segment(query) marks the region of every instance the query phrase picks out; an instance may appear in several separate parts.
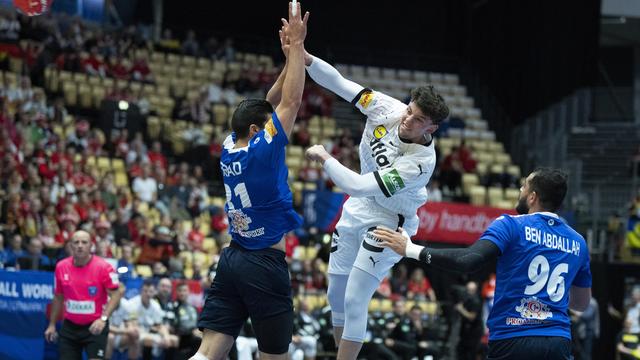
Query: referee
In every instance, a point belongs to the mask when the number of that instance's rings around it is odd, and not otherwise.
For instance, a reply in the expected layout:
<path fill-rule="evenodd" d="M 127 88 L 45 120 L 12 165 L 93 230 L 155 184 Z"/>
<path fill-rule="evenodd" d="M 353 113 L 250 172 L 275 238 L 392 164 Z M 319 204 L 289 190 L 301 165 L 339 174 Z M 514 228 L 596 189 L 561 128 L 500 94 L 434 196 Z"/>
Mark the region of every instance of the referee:
<path fill-rule="evenodd" d="M 70 240 L 71 244 L 72 256 L 62 260 L 56 265 L 55 274 L 55 294 L 52 304 L 49 325 L 45 332 L 46 341 L 53 342 L 58 336 L 55 325 L 63 303 L 65 307 L 63 324 L 60 330 L 59 339 L 59 359 L 82 359 L 82 351 L 86 350 L 88 359 L 104 359 L 109 330 L 108 323 L 109 317 L 116 308 L 122 296 L 123 288 L 119 286 L 118 276 L 113 267 L 101 258 L 90 253 L 91 246 L 90 235 L 85 231 L 76 231 Z"/>

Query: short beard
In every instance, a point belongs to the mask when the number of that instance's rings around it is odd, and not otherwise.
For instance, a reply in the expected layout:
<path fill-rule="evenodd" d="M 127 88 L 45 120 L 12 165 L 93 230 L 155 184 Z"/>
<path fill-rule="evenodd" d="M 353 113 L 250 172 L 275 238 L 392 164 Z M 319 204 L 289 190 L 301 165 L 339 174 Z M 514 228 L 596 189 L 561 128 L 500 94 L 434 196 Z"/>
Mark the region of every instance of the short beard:
<path fill-rule="evenodd" d="M 519 198 L 516 208 L 516 212 L 521 215 L 524 215 L 529 213 L 529 207 L 526 202 L 526 198 Z"/>

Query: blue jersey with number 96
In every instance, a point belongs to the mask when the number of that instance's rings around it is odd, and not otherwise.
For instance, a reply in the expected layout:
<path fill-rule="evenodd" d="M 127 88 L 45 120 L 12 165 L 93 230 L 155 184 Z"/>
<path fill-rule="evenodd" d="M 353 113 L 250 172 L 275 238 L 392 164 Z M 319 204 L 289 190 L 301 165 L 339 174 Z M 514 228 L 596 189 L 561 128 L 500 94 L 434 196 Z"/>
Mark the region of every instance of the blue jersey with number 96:
<path fill-rule="evenodd" d="M 589 252 L 584 238 L 553 213 L 542 212 L 517 216 L 503 215 L 496 219 L 480 238 L 494 243 L 501 249 L 501 255 L 498 260 L 496 274 L 496 287 L 493 307 L 488 317 L 489 339 L 494 340 L 526 336 L 558 336 L 571 339 L 570 322 L 568 314 L 569 294 L 571 286 L 591 288 L 591 276 L 589 262 Z"/>
<path fill-rule="evenodd" d="M 284 234 L 302 225 L 302 219 L 293 209 L 292 195 L 287 183 L 288 171 L 285 161 L 285 147 L 288 142 L 287 136 L 275 112 L 274 112 L 261 131 L 252 137 L 246 147 L 234 149 L 234 135 L 229 135 L 224 141 L 220 162 L 226 195 L 225 209 L 229 220 L 229 230 L 233 240 L 243 247 L 252 250 L 267 248 L 278 242 Z"/>

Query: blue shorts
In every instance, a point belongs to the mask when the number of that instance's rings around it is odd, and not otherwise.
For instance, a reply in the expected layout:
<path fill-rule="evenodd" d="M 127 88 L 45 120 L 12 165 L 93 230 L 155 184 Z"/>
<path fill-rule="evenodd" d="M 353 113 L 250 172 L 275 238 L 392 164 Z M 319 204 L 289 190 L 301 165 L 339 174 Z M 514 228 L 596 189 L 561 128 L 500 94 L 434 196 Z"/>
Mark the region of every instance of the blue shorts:
<path fill-rule="evenodd" d="M 259 349 L 265 353 L 274 354 L 286 353 L 292 337 L 293 327 L 293 311 L 291 283 L 284 252 L 270 248 L 258 250 L 248 250 L 233 242 L 230 246 L 224 249 L 220 256 L 215 278 L 208 293 L 198 324 L 199 329 L 210 329 L 236 338 L 249 316 L 258 342 Z"/>
<path fill-rule="evenodd" d="M 525 337 L 517 337 L 499 340 L 495 340 L 489 341 L 489 346 L 487 360 L 537 360 L 541 359 L 550 360 L 569 360 L 573 359 L 571 350 L 572 350 L 571 340 L 564 337 L 540 336 L 527 336 Z"/>

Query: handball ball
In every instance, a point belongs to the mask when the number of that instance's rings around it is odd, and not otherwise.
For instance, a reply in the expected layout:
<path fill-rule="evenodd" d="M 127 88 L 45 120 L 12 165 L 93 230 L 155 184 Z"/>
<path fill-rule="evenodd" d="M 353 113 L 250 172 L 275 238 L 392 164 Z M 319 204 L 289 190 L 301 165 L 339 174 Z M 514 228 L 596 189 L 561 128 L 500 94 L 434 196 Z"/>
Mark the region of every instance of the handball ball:
<path fill-rule="evenodd" d="M 13 0 L 15 7 L 22 13 L 28 16 L 37 16 L 42 14 L 46 12 L 50 9 L 53 0 Z"/>

